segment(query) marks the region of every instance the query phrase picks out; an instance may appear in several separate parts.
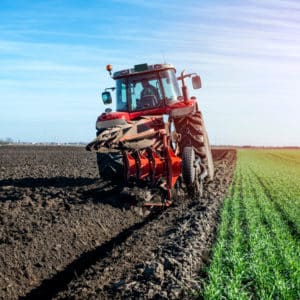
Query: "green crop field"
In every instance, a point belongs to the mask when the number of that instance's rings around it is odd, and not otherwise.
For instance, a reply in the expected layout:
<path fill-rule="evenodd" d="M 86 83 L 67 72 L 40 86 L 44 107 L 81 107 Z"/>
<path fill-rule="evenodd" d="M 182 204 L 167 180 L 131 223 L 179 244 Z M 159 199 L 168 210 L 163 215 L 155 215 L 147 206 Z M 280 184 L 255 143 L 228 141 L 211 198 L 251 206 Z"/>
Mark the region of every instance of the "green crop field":
<path fill-rule="evenodd" d="M 221 221 L 213 251 L 211 264 L 206 270 L 208 274 L 202 294 L 205 299 L 300 299 L 300 151 L 296 150 L 239 150 L 234 178 L 225 201 L 221 216 Z"/>

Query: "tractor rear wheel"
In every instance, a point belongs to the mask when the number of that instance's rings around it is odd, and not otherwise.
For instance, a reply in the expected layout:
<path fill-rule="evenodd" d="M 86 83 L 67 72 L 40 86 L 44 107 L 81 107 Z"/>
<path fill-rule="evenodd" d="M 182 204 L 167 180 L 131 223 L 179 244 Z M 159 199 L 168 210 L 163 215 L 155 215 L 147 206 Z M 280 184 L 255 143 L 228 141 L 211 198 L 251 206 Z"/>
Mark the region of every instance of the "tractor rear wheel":
<path fill-rule="evenodd" d="M 196 156 L 201 159 L 202 164 L 206 165 L 208 177 L 211 180 L 213 180 L 214 174 L 214 168 L 212 155 L 208 137 L 202 115 L 200 111 L 197 111 L 193 114 L 175 118 L 174 121 L 176 132 L 180 134 L 181 138 L 179 142 L 179 147 L 182 154 L 184 150 L 187 146 L 193 146 Z"/>

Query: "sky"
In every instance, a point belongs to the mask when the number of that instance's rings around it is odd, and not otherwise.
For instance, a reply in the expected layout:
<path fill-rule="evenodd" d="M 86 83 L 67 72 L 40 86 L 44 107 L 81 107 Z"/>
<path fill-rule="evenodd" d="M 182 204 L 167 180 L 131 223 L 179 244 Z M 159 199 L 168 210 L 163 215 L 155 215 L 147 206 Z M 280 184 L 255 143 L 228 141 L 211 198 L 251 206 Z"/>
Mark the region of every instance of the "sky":
<path fill-rule="evenodd" d="M 190 94 L 196 96 L 204 116 L 211 144 L 228 145 L 300 146 L 300 1 L 284 0 L 204 1 L 150 0 L 63 0 L 0 0 L 0 139 L 12 138 L 16 141 L 37 142 L 88 142 L 94 138 L 96 117 L 106 109 L 101 100 L 101 91 L 115 84 L 104 69 L 107 64 L 112 64 L 115 71 L 132 67 L 136 64 L 145 63 L 151 64 L 166 62 L 174 65 L 178 71 L 196 72 L 201 76 L 203 88 L 199 90 L 191 90 Z"/>

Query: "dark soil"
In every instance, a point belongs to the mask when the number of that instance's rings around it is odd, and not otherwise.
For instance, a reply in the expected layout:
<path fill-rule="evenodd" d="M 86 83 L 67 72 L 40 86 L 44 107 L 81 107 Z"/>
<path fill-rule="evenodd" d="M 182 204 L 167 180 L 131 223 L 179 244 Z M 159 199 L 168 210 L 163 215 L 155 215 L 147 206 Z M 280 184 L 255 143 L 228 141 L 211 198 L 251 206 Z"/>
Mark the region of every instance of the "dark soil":
<path fill-rule="evenodd" d="M 201 270 L 208 261 L 216 229 L 219 209 L 232 177 L 235 161 L 235 151 L 220 149 L 213 151 L 216 173 L 214 181 L 205 184 L 203 197 L 199 199 L 190 199 L 184 194 L 180 195 L 172 207 L 142 217 L 128 206 L 118 187 L 99 179 L 95 155 L 87 152 L 81 147 L 3 146 L 0 151 L 0 299 L 32 298 L 43 299 L 52 298 L 101 299 L 135 298 L 146 299 L 176 299 L 192 297 L 193 293 L 201 288 L 201 281 L 204 275 Z"/>

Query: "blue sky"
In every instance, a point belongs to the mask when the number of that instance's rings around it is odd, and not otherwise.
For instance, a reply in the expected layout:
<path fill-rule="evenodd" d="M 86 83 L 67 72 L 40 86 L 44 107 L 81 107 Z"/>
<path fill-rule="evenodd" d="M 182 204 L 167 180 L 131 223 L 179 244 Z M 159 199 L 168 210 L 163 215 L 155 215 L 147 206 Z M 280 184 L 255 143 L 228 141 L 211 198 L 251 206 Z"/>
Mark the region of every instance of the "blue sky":
<path fill-rule="evenodd" d="M 100 97 L 103 88 L 114 85 L 104 69 L 107 63 L 113 64 L 115 70 L 131 67 L 139 63 L 157 63 L 166 61 L 175 65 L 179 72 L 183 69 L 201 74 L 203 89 L 190 92 L 199 99 L 199 104 L 204 114 L 210 138 L 212 144 L 261 145 L 300 145 L 300 1 L 263 0 L 243 1 L 169 1 L 152 0 L 148 1 L 128 0 L 76 1 L 0 0 L 0 139 L 10 137 L 16 140 L 39 142 L 49 141 L 60 142 L 89 141 L 95 136 L 95 119 L 104 109 Z"/>

